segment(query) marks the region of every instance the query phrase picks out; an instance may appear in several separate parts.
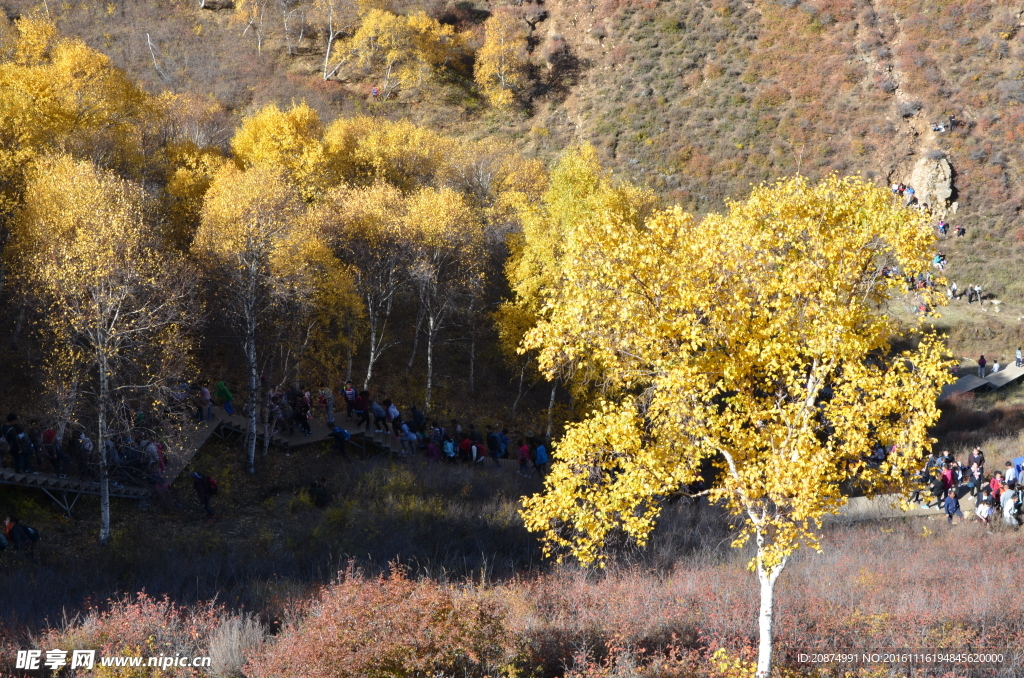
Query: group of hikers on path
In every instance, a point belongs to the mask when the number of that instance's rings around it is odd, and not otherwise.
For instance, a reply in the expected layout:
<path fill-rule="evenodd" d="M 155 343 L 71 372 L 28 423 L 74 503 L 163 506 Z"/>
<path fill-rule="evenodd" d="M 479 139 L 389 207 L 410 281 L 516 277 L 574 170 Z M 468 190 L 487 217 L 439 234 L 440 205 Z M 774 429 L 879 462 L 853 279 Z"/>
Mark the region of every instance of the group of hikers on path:
<path fill-rule="evenodd" d="M 344 403 L 344 418 L 363 430 L 392 435 L 399 441 L 403 456 L 424 455 L 429 461 L 475 465 L 490 459 L 494 466 L 500 467 L 500 459 L 510 458 L 518 460 L 518 473 L 525 477 L 545 474 L 550 460 L 550 444 L 545 437 L 528 432 L 513 441 L 508 430 L 487 425 L 481 433 L 473 423 L 464 427 L 453 418 L 447 428 L 434 419 L 428 424 L 426 415 L 413 405 L 405 413 L 390 399 L 374 400 L 368 390 L 358 391 L 348 380 L 339 393 Z M 334 451 L 348 458 L 347 444 L 352 435 L 347 429 L 337 426 L 335 394 L 323 381 L 315 392 L 295 385 L 285 388 L 267 386 L 264 379 L 266 401 L 269 405 L 265 423 L 272 435 L 278 434 L 312 436 L 311 421 L 321 413 L 328 428 Z M 202 384 L 195 393 L 197 400 L 196 418 L 201 421 L 212 419 L 214 402 L 219 402 L 226 413 L 234 414 L 233 394 L 222 380 L 212 395 L 207 384 Z M 195 471 L 192 476 L 194 490 L 210 521 L 215 518 L 210 502 L 217 490 L 217 480 Z"/>
<path fill-rule="evenodd" d="M 958 462 L 948 451 L 930 454 L 918 478 L 922 486 L 912 494 L 912 501 L 922 501 L 921 508 L 933 508 L 944 511 L 950 524 L 957 518 L 963 521 L 964 515 L 960 506 L 960 499 L 968 495 L 975 499 L 975 518 L 987 526 L 999 514 L 1007 525 L 1018 528 L 1023 522 L 1022 503 L 1024 499 L 1024 456 L 1005 461 L 1003 470 L 997 470 L 989 476 L 986 472 L 986 458 L 981 448 L 975 447 L 969 455 L 965 463 Z M 932 496 L 931 502 L 924 501 L 921 496 L 926 492 Z"/>

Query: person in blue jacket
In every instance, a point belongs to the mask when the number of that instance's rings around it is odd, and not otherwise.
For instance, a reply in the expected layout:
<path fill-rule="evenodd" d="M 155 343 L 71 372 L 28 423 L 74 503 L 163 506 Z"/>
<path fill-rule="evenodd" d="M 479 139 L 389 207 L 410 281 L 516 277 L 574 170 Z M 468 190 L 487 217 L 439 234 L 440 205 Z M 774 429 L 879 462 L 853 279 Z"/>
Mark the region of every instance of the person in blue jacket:
<path fill-rule="evenodd" d="M 955 489 L 950 489 L 944 501 L 944 508 L 949 524 L 953 524 L 953 520 L 954 516 L 959 517 L 962 523 L 964 517 L 961 510 Z"/>

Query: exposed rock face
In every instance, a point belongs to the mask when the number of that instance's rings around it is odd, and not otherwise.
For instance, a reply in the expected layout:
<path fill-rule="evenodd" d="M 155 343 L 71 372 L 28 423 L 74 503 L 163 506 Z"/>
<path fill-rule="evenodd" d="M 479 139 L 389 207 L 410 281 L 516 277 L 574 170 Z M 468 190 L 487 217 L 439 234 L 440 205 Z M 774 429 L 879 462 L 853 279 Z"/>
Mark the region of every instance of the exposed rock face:
<path fill-rule="evenodd" d="M 948 206 L 952 192 L 952 170 L 947 160 L 943 158 L 937 159 L 922 157 L 917 163 L 913 169 L 909 183 L 915 190 L 918 201 L 922 204 L 928 203 L 938 214 L 944 213 Z"/>

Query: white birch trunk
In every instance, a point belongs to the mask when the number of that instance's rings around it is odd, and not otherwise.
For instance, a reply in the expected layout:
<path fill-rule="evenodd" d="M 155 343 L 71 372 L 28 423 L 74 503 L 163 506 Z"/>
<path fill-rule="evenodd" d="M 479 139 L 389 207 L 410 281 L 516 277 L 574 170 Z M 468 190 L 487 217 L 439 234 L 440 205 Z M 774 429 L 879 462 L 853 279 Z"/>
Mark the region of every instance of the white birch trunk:
<path fill-rule="evenodd" d="M 475 329 L 471 333 L 471 340 L 469 364 L 468 387 L 468 391 L 471 396 L 474 392 L 475 370 L 475 344 L 476 334 Z"/>
<path fill-rule="evenodd" d="M 99 383 L 98 422 L 98 432 L 96 446 L 99 455 L 101 516 L 99 540 L 100 544 L 108 545 L 110 537 L 110 502 L 106 447 L 107 432 L 106 417 L 106 411 L 109 387 L 106 356 L 102 345 L 98 352 Z"/>
<path fill-rule="evenodd" d="M 325 49 L 325 55 L 323 69 L 323 80 L 326 81 L 330 77 L 328 72 L 333 42 L 335 34 L 333 26 L 333 9 L 329 11 L 328 26 L 328 32 Z"/>
<path fill-rule="evenodd" d="M 376 322 L 371 321 L 370 325 L 369 348 L 369 355 L 366 373 L 362 388 L 362 390 L 368 390 L 370 381 L 372 377 L 373 369 L 374 364 L 378 355 L 377 350 L 377 329 Z"/>
<path fill-rule="evenodd" d="M 346 365 L 345 382 L 352 380 L 353 356 L 354 328 L 349 334 L 349 341 L 347 342 L 346 353 Z"/>
<path fill-rule="evenodd" d="M 419 338 L 425 313 L 422 304 L 419 310 L 414 334 L 414 339 L 411 354 L 407 366 L 407 375 L 411 372 L 417 352 Z"/>
<path fill-rule="evenodd" d="M 424 408 L 425 413 L 430 413 L 430 406 L 432 386 L 433 347 L 435 330 L 435 318 L 431 315 L 428 320 L 427 355 L 427 371 L 426 388 Z"/>
<path fill-rule="evenodd" d="M 259 396 L 255 340 L 255 320 L 251 314 L 247 320 L 246 343 L 245 347 L 248 372 L 249 392 L 247 400 L 247 428 L 246 435 L 247 473 L 255 474 L 255 454 L 257 431 L 257 413 Z"/>
<path fill-rule="evenodd" d="M 384 349 L 384 332 L 392 310 L 393 292 L 388 298 L 384 310 L 383 317 L 378 320 L 373 314 L 374 305 L 368 303 L 368 307 L 370 322 L 370 352 L 368 361 L 367 372 L 363 386 L 363 390 L 368 390 L 372 375 L 374 365 Z"/>
<path fill-rule="evenodd" d="M 521 400 L 523 392 L 523 384 L 526 364 L 524 364 L 521 369 L 520 378 L 519 376 L 518 385 L 517 396 L 511 408 L 510 419 L 514 419 L 516 410 L 519 402 Z"/>
<path fill-rule="evenodd" d="M 770 678 L 772 664 L 773 636 L 774 586 L 786 563 L 785 559 L 774 568 L 766 569 L 763 563 L 763 550 L 762 539 L 759 534 L 758 539 L 759 545 L 756 563 L 756 570 L 760 586 L 760 600 L 758 624 L 759 628 L 759 643 L 756 678 Z"/>

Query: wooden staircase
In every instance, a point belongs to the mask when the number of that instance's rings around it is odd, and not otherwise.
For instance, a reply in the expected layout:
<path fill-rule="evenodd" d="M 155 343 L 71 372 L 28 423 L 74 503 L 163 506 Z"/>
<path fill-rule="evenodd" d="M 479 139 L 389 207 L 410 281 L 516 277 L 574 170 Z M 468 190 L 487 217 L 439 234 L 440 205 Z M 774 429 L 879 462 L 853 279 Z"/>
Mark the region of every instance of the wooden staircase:
<path fill-rule="evenodd" d="M 45 473 L 16 473 L 12 469 L 0 468 L 0 484 L 12 485 L 42 491 L 70 517 L 71 511 L 82 495 L 100 495 L 100 483 L 95 480 L 76 479 Z M 170 485 L 185 468 L 209 437 L 217 433 L 220 426 L 218 421 L 214 420 L 194 425 L 188 425 L 180 442 L 166 451 L 167 463 L 164 477 Z M 108 489 L 110 497 L 140 500 L 149 499 L 154 493 L 152 486 L 123 483 L 110 479 Z"/>

